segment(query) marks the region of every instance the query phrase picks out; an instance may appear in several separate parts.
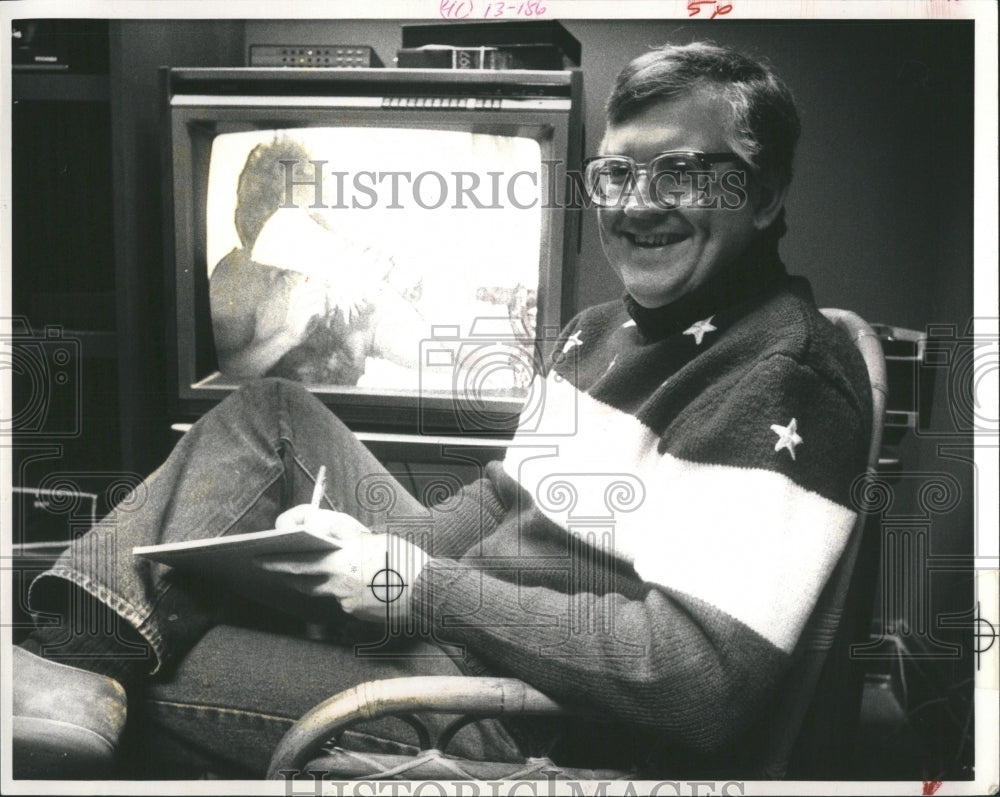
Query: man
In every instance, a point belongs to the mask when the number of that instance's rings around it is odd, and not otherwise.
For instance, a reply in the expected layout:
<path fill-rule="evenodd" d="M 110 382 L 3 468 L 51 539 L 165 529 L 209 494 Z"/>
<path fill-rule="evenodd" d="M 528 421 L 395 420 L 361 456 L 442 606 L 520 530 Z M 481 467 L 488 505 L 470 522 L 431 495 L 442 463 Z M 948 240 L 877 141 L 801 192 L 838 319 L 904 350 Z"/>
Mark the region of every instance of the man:
<path fill-rule="evenodd" d="M 143 720 L 179 744 L 259 772 L 287 721 L 327 695 L 372 678 L 421 673 L 492 673 L 519 677 L 568 706 L 601 716 L 614 730 L 596 735 L 590 723 L 481 723 L 459 753 L 495 757 L 512 755 L 513 742 L 558 733 L 554 757 L 586 764 L 631 766 L 646 774 L 761 774 L 771 758 L 769 726 L 797 641 L 853 526 L 848 487 L 864 469 L 872 413 L 866 373 L 853 347 L 816 310 L 805 281 L 787 276 L 777 254 L 798 123 L 791 95 L 767 67 L 715 45 L 695 44 L 648 52 L 627 66 L 614 85 L 599 157 L 588 162 L 585 178 L 599 213 L 602 245 L 626 292 L 625 300 L 585 310 L 564 329 L 548 373 L 535 387 L 546 396 L 539 412 L 525 419 L 504 460 L 487 465 L 484 478 L 427 511 L 393 484 L 353 438 L 310 396 L 285 382 L 266 381 L 234 395 L 195 425 L 149 482 L 144 506 L 112 517 L 120 564 L 109 578 L 82 546 L 35 582 L 31 596 L 37 610 L 52 606 L 54 587 L 71 582 L 80 601 L 94 595 L 132 628 L 116 642 L 79 636 L 62 644 L 70 662 L 114 677 L 136 703 L 145 688 Z M 304 522 L 335 537 L 341 548 L 332 554 L 277 557 L 260 563 L 321 605 L 330 599 L 379 636 L 386 629 L 386 609 L 366 587 L 389 562 L 406 584 L 388 619 L 420 638 L 400 641 L 399 660 L 365 659 L 344 646 L 290 641 L 274 656 L 264 636 L 213 627 L 212 600 L 179 574 L 132 564 L 130 546 L 271 527 Z M 101 676 L 71 671 L 80 691 L 102 696 L 105 717 L 123 714 L 122 695 Z M 70 677 L 37 655 L 19 651 L 14 678 L 46 674 L 54 692 Z M 329 468 L 328 510 L 305 506 L 319 465 Z M 46 711 L 23 696 L 21 715 L 43 724 Z M 42 631 L 27 645 L 37 654 L 57 641 Z M 392 733 L 382 729 L 358 743 L 387 745 Z M 124 658 L 125 651 L 146 646 L 151 661 Z M 436 654 L 450 644 L 462 653 L 453 660 Z M 604 515 L 614 522 L 589 526 L 583 520 Z M 113 742 L 117 726 L 99 728 Z M 100 666 L 86 656 L 100 649 Z"/>

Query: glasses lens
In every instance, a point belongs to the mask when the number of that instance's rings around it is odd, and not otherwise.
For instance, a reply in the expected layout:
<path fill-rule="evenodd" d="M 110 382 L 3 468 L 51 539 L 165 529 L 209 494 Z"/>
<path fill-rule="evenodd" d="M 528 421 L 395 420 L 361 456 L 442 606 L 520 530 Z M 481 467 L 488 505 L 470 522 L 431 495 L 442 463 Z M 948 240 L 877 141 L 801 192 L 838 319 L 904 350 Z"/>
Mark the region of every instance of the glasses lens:
<path fill-rule="evenodd" d="M 589 163 L 587 169 L 587 185 L 593 200 L 599 204 L 606 205 L 613 205 L 620 199 L 622 192 L 631 180 L 631 165 L 627 160 L 616 158 L 601 158 Z"/>
<path fill-rule="evenodd" d="M 678 172 L 684 175 L 702 168 L 700 161 L 695 157 L 691 155 L 683 153 L 669 153 L 658 157 L 651 163 L 651 170 L 654 174 L 664 171 L 669 171 Z"/>
<path fill-rule="evenodd" d="M 660 207 L 673 207 L 690 202 L 695 192 L 695 173 L 702 170 L 702 165 L 694 156 L 683 154 L 667 154 L 654 159 L 650 165 L 650 199 Z"/>

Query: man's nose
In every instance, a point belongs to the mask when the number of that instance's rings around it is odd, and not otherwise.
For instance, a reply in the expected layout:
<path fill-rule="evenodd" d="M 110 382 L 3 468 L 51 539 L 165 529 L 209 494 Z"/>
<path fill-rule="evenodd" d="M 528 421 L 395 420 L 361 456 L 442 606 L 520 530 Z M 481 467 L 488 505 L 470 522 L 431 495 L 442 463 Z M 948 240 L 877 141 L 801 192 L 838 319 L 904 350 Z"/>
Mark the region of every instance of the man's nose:
<path fill-rule="evenodd" d="M 634 181 L 633 187 L 627 193 L 622 202 L 622 208 L 626 215 L 632 217 L 655 213 L 661 213 L 672 208 L 658 205 L 650 196 L 650 180 L 648 174 L 640 172 Z"/>

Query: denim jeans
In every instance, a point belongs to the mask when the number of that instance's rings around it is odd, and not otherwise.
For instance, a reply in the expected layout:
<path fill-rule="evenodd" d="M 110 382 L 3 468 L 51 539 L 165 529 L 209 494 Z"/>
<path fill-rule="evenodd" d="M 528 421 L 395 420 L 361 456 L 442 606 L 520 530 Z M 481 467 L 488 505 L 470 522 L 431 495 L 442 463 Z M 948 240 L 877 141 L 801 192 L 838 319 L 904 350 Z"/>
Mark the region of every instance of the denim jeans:
<path fill-rule="evenodd" d="M 366 680 L 406 675 L 461 674 L 447 651 L 422 639 L 397 638 L 380 645 L 384 629 L 366 628 L 334 609 L 329 616 L 334 641 L 316 641 L 275 633 L 295 624 L 281 613 L 255 603 L 252 585 L 212 583 L 132 556 L 132 547 L 269 529 L 283 510 L 310 500 L 319 466 L 327 466 L 323 506 L 348 513 L 377 532 L 408 522 L 426 526 L 431 515 L 313 395 L 295 383 L 268 378 L 237 391 L 200 419 L 180 440 L 164 464 L 119 503 L 107 518 L 74 542 L 54 566 L 34 581 L 29 598 L 34 612 L 61 612 L 55 601 L 67 581 L 107 605 L 140 634 L 149 647 L 133 646 L 138 661 L 144 657 L 151 678 L 140 705 L 130 706 L 130 731 L 138 723 L 136 761 L 156 751 L 203 766 L 261 774 L 278 740 L 294 719 L 325 698 Z M 499 722 L 483 722 L 456 737 L 456 754 L 510 760 L 517 748 Z M 399 750 L 414 739 L 402 723 L 387 721 L 351 738 L 363 748 Z M 129 655 L 115 629 L 97 629 L 118 636 L 115 655 Z M 58 648 L 45 654 L 58 659 Z"/>

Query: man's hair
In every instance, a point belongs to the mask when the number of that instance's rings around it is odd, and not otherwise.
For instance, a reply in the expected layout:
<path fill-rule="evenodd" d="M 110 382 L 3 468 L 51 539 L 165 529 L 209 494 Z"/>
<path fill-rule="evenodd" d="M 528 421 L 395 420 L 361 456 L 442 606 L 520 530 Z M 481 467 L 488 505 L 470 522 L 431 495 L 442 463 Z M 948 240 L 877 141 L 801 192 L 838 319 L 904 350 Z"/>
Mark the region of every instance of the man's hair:
<path fill-rule="evenodd" d="M 286 137 L 274 138 L 270 143 L 257 145 L 249 154 L 239 177 L 237 189 L 237 205 L 235 211 L 235 224 L 242 246 L 251 250 L 264 225 L 273 213 L 286 202 L 286 191 L 285 168 L 280 161 L 295 161 L 291 167 L 297 175 L 304 165 L 308 163 L 310 156 L 302 143 Z"/>
<path fill-rule="evenodd" d="M 696 42 L 685 45 L 665 45 L 635 58 L 618 75 L 606 106 L 607 124 L 613 126 L 628 121 L 659 102 L 683 97 L 702 90 L 716 90 L 729 104 L 732 110 L 730 145 L 764 184 L 780 190 L 791 181 L 793 154 L 801 129 L 792 93 L 768 65 L 726 48 L 707 42 Z"/>

